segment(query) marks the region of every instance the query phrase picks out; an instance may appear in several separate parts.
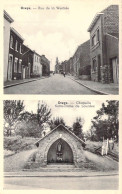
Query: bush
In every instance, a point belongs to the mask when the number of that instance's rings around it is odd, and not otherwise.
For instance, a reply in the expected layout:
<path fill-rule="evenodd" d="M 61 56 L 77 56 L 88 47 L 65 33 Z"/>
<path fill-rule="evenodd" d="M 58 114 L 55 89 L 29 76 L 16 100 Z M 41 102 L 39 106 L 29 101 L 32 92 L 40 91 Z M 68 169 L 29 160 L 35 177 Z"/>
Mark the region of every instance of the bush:
<path fill-rule="evenodd" d="M 88 66 L 82 67 L 79 68 L 79 75 L 91 75 L 91 66 L 89 64 Z"/>

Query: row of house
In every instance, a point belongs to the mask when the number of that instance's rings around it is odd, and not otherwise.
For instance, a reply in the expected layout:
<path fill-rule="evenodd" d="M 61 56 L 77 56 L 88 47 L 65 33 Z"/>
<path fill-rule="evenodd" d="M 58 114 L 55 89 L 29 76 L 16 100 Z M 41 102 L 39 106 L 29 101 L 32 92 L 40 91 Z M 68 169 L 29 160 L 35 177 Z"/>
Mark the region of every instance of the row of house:
<path fill-rule="evenodd" d="M 93 19 L 88 29 L 88 31 L 90 34 L 90 40 L 89 40 L 78 46 L 78 47 L 74 54 L 70 59 L 65 61 L 61 63 L 59 63 L 58 59 L 56 60 L 55 71 L 56 73 L 60 73 L 66 71 L 64 72 L 68 74 L 68 73 L 78 77 L 82 79 L 90 79 L 93 81 L 104 83 L 118 83 L 119 77 L 119 9 L 118 5 L 111 5 L 104 10 L 99 13 L 97 13 L 95 17 Z"/>
<path fill-rule="evenodd" d="M 4 81 L 11 80 L 22 79 L 31 78 L 35 77 L 46 76 L 50 74 L 50 61 L 43 55 L 38 54 L 37 52 L 29 48 L 28 46 L 24 45 L 24 40 L 22 36 L 12 27 L 11 28 L 11 23 L 14 22 L 14 21 L 6 11 L 4 11 Z"/>

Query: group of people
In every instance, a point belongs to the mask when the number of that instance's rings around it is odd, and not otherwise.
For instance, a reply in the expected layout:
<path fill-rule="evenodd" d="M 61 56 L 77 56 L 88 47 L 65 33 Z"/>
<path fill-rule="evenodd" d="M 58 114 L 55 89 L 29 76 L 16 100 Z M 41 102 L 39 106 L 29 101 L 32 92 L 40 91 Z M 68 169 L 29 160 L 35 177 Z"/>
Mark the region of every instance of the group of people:
<path fill-rule="evenodd" d="M 65 72 L 61 73 L 64 75 L 64 78 L 66 74 L 65 73 Z M 55 73 L 56 72 L 53 72 L 53 76 Z"/>

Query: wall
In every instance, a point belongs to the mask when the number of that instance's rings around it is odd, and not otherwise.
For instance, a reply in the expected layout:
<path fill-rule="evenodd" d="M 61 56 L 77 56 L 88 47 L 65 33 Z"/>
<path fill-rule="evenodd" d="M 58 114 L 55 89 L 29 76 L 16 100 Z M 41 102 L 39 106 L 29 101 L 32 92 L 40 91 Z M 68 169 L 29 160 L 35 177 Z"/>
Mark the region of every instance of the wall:
<path fill-rule="evenodd" d="M 9 45 L 10 33 L 10 24 L 4 17 L 4 30 L 3 28 L 4 32 L 4 81 L 7 81 L 7 76 L 8 62 L 9 49 Z"/>
<path fill-rule="evenodd" d="M 119 64 L 118 66 L 119 62 L 119 39 L 110 35 L 106 35 L 105 38 L 106 36 L 106 44 L 107 52 L 106 50 L 107 54 L 106 60 L 106 64 L 108 67 L 108 80 L 109 82 L 113 82 L 113 80 L 111 76 L 110 70 L 111 66 L 110 68 L 111 63 L 111 59 L 116 58 L 117 58 L 118 61 L 117 66 L 118 72 L 119 70 Z"/>

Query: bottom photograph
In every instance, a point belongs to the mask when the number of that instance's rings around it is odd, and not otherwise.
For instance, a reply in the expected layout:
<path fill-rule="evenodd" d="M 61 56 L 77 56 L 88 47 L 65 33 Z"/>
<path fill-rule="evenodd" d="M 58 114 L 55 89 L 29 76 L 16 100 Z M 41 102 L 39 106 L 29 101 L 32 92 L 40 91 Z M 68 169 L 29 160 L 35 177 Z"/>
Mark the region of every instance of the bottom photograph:
<path fill-rule="evenodd" d="M 17 190 L 25 189 L 38 190 L 98 190 L 119 190 L 119 110 L 118 112 L 119 105 L 119 101 L 115 100 L 90 100 L 86 101 L 80 100 L 69 100 L 65 101 L 57 100 L 44 100 L 46 101 L 38 100 L 3 100 L 4 116 L 4 189 Z"/>

